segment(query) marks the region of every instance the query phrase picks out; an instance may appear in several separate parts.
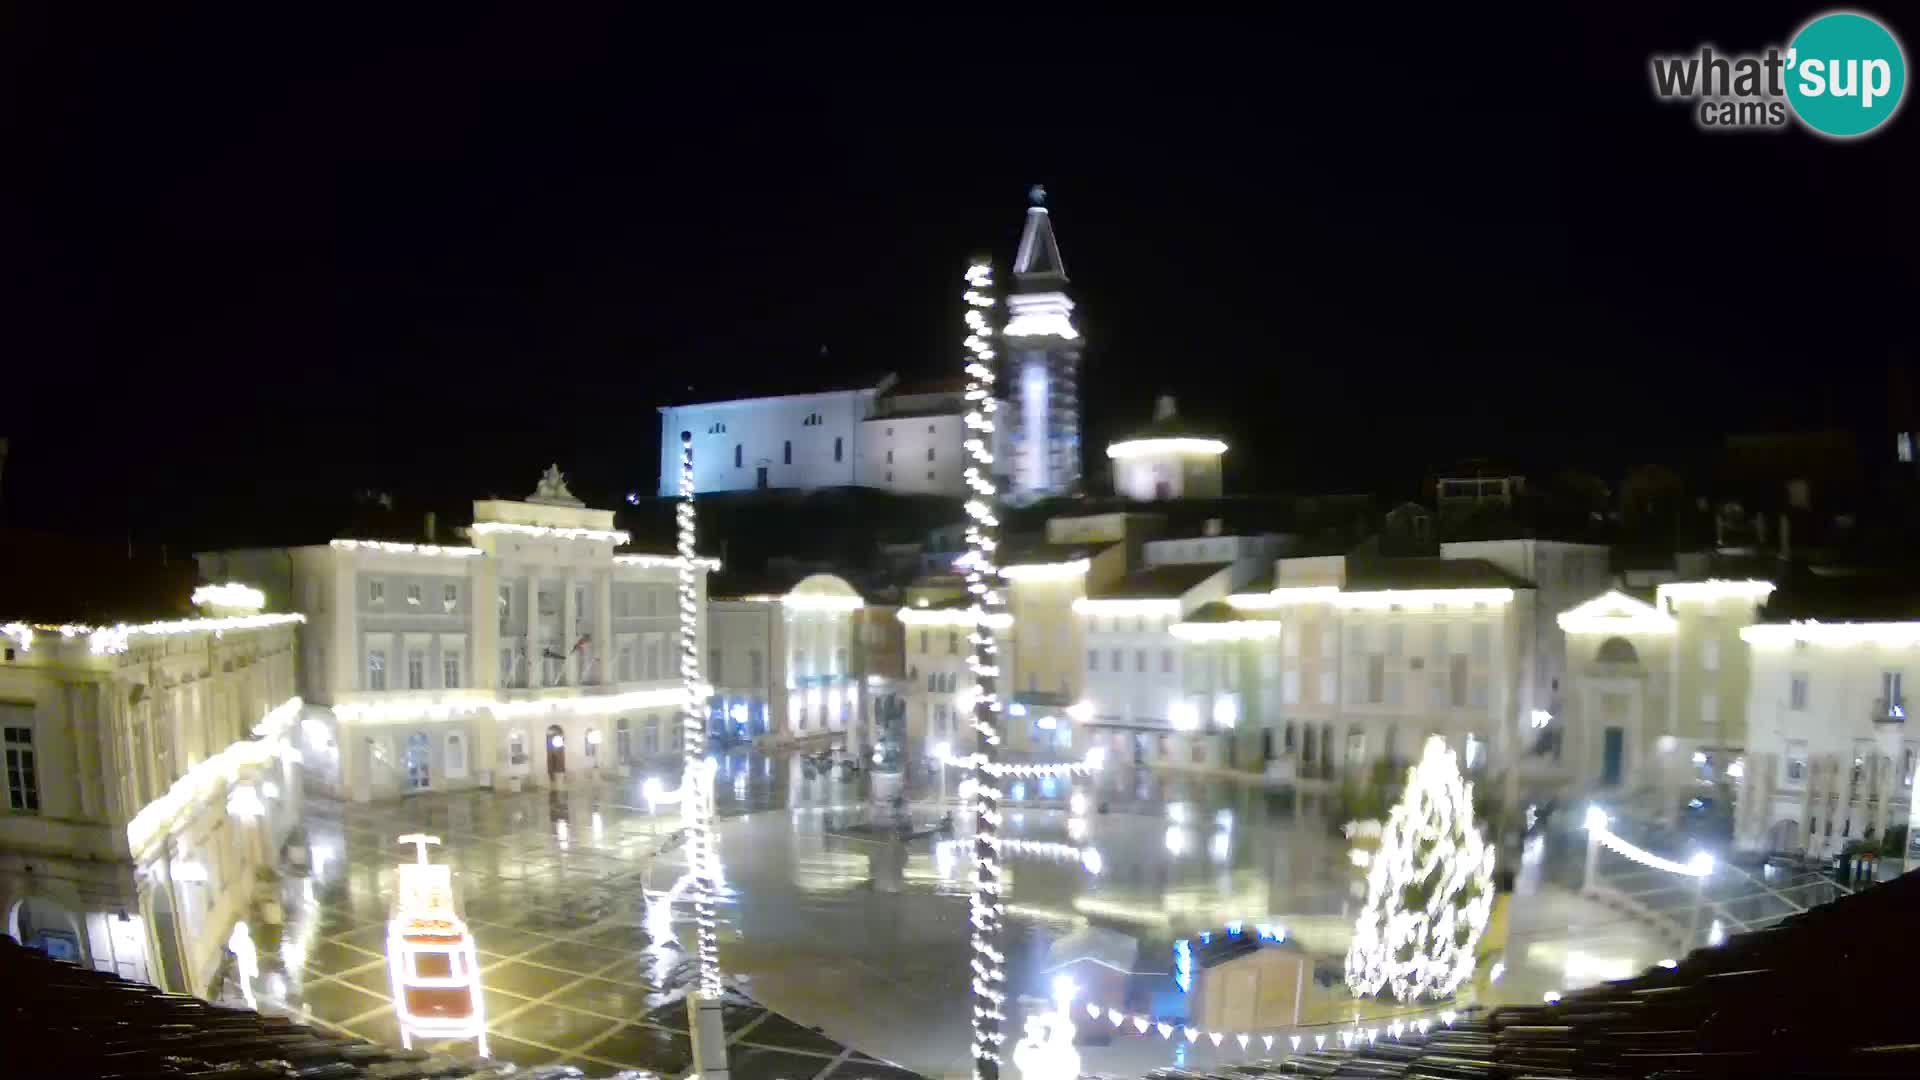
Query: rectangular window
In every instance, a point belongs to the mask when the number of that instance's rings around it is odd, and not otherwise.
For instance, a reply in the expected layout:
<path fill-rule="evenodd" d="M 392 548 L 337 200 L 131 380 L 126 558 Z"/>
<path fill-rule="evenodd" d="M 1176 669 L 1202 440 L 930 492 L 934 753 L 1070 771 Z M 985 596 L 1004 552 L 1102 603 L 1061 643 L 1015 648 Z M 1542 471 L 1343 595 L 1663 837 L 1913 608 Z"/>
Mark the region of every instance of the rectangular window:
<path fill-rule="evenodd" d="M 1387 656 L 1397 658 L 1402 655 L 1404 647 L 1404 627 L 1394 623 L 1387 628 Z"/>
<path fill-rule="evenodd" d="M 510 618 L 512 611 L 512 587 L 508 585 L 500 585 L 497 591 L 497 608 L 500 621 L 504 626 Z"/>
<path fill-rule="evenodd" d="M 514 675 L 514 654 L 511 647 L 503 647 L 499 649 L 498 660 L 500 686 L 513 686 Z"/>
<path fill-rule="evenodd" d="M 1483 623 L 1472 627 L 1471 645 L 1473 659 L 1478 662 L 1485 663 L 1490 659 L 1491 628 Z"/>
<path fill-rule="evenodd" d="M 1098 649 L 1090 649 L 1088 652 L 1087 665 L 1088 671 L 1093 672 L 1100 672 L 1100 653 Z"/>
<path fill-rule="evenodd" d="M 1786 785 L 1799 786 L 1804 782 L 1807 770 L 1807 742 L 1802 740 L 1792 740 L 1787 743 L 1784 765 Z"/>
<path fill-rule="evenodd" d="M 425 688 L 425 651 L 418 649 L 408 651 L 407 658 L 407 688 L 416 690 Z"/>
<path fill-rule="evenodd" d="M 1111 650 L 1110 660 L 1111 660 L 1110 670 L 1117 672 L 1124 672 L 1124 667 L 1123 650 L 1116 648 Z"/>
<path fill-rule="evenodd" d="M 36 760 L 33 743 L 33 729 L 29 726 L 7 726 L 4 730 L 4 748 L 8 782 L 9 808 L 14 811 L 37 812 L 39 808 Z"/>
<path fill-rule="evenodd" d="M 1890 716 L 1897 707 L 1903 706 L 1902 691 L 1902 671 L 1884 671 L 1882 679 L 1882 693 L 1883 703 Z"/>
<path fill-rule="evenodd" d="M 1367 656 L 1366 683 L 1366 693 L 1365 702 L 1379 705 L 1384 699 L 1385 667 L 1385 657 L 1378 655 Z"/>
<path fill-rule="evenodd" d="M 763 682 L 762 667 L 762 653 L 756 649 L 748 652 L 750 678 L 749 685 L 758 687 Z"/>
<path fill-rule="evenodd" d="M 926 453 L 926 460 L 929 462 L 933 462 L 936 460 L 934 447 L 928 447 Z"/>
<path fill-rule="evenodd" d="M 841 462 L 843 459 L 843 437 L 836 437 L 834 443 L 834 458 L 835 462 Z"/>
<path fill-rule="evenodd" d="M 1147 671 L 1147 650 L 1141 649 L 1136 651 L 1136 672 L 1143 673 Z"/>
<path fill-rule="evenodd" d="M 1319 704 L 1330 705 L 1335 702 L 1337 693 L 1337 681 L 1335 672 L 1331 670 L 1323 670 L 1320 675 L 1319 690 Z"/>
<path fill-rule="evenodd" d="M 947 643 L 947 653 L 950 655 L 957 655 L 959 651 L 959 634 L 955 631 L 949 631 Z"/>
<path fill-rule="evenodd" d="M 1434 623 L 1431 628 L 1431 655 L 1437 658 L 1448 655 L 1449 649 L 1449 626 L 1445 623 Z"/>
<path fill-rule="evenodd" d="M 1338 655 L 1338 630 L 1333 624 L 1322 626 L 1320 638 L 1320 649 L 1319 656 L 1323 659 L 1330 659 Z"/>
<path fill-rule="evenodd" d="M 848 673 L 848 649 L 839 647 L 835 652 L 835 666 L 833 674 L 843 676 Z"/>
<path fill-rule="evenodd" d="M 1806 711 L 1808 704 L 1809 678 L 1807 672 L 1793 672 L 1790 676 L 1790 709 L 1796 711 Z"/>
<path fill-rule="evenodd" d="M 783 464 L 792 465 L 792 444 L 790 440 L 786 440 L 783 445 Z"/>
<path fill-rule="evenodd" d="M 1700 702 L 1701 719 L 1704 724 L 1711 725 L 1718 725 L 1719 717 L 1717 695 L 1713 693 L 1703 693 Z"/>
<path fill-rule="evenodd" d="M 647 680 L 657 680 L 661 678 L 663 640 L 660 634 L 648 634 L 643 642 L 644 676 Z"/>
<path fill-rule="evenodd" d="M 422 587 L 418 584 L 407 584 L 406 589 L 406 602 L 409 606 L 418 607 L 423 603 Z"/>
<path fill-rule="evenodd" d="M 383 581 L 376 579 L 368 581 L 368 602 L 373 605 L 380 605 L 384 603 L 385 593 L 385 585 Z"/>
<path fill-rule="evenodd" d="M 1287 670 L 1282 673 L 1282 699 L 1284 704 L 1292 705 L 1299 703 L 1300 691 L 1300 673 L 1296 670 Z"/>
<path fill-rule="evenodd" d="M 458 605 L 458 588 L 456 584 L 449 583 L 443 586 L 442 597 L 443 610 L 449 612 L 454 611 Z"/>
<path fill-rule="evenodd" d="M 734 459 L 736 468 L 743 467 L 743 444 L 736 443 Z"/>
<path fill-rule="evenodd" d="M 1356 654 L 1363 654 L 1366 650 L 1366 639 L 1365 626 L 1355 625 L 1349 630 L 1349 650 Z"/>
<path fill-rule="evenodd" d="M 1163 674 L 1171 674 L 1174 669 L 1174 652 L 1169 648 L 1162 648 L 1160 655 L 1160 672 Z"/>
<path fill-rule="evenodd" d="M 1704 670 L 1710 672 L 1717 671 L 1719 664 L 1720 643 L 1718 637 L 1708 637 L 1702 644 L 1701 662 Z"/>
<path fill-rule="evenodd" d="M 923 628 L 919 632 L 919 652 L 923 655 L 927 654 L 929 650 L 929 631 Z"/>
<path fill-rule="evenodd" d="M 724 682 L 722 649 L 713 648 L 709 650 L 707 679 L 709 683 L 718 685 Z"/>
<path fill-rule="evenodd" d="M 617 677 L 620 682 L 629 682 L 634 680 L 636 667 L 635 644 L 631 638 L 623 638 L 619 641 L 616 664 Z"/>
<path fill-rule="evenodd" d="M 372 690 L 386 690 L 386 654 L 384 650 L 372 649 L 367 652 L 367 689 Z"/>
<path fill-rule="evenodd" d="M 889 465 L 894 464 L 894 451 L 891 449 L 887 449 L 886 454 L 885 463 Z"/>
<path fill-rule="evenodd" d="M 1465 707 L 1467 703 L 1468 687 L 1468 659 L 1462 656 L 1449 657 L 1448 684 L 1448 694 L 1447 703 L 1456 708 Z"/>
<path fill-rule="evenodd" d="M 1283 626 L 1282 637 L 1282 654 L 1289 658 L 1297 658 L 1300 654 L 1300 632 L 1297 628 Z"/>
<path fill-rule="evenodd" d="M 457 652 L 442 652 L 443 688 L 457 688 L 461 686 L 461 654 Z"/>
<path fill-rule="evenodd" d="M 1385 685 L 1384 703 L 1391 707 L 1400 707 L 1403 703 L 1402 676 L 1397 672 L 1387 674 Z"/>

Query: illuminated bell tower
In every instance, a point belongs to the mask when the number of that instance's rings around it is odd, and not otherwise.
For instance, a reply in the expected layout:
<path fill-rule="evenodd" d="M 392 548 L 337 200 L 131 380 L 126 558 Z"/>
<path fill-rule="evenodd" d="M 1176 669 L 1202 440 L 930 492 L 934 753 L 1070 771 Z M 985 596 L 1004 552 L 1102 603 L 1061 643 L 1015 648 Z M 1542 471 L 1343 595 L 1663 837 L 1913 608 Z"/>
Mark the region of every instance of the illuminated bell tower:
<path fill-rule="evenodd" d="M 1082 478 L 1079 383 L 1080 336 L 1072 321 L 1073 304 L 1066 292 L 1068 278 L 1051 226 L 1044 188 L 1035 185 L 1013 268 L 1013 287 L 1007 299 L 1008 320 L 1002 331 L 1006 356 L 1002 390 L 1009 403 L 1009 440 L 1012 456 L 1010 499 L 1028 501 L 1076 491 Z"/>

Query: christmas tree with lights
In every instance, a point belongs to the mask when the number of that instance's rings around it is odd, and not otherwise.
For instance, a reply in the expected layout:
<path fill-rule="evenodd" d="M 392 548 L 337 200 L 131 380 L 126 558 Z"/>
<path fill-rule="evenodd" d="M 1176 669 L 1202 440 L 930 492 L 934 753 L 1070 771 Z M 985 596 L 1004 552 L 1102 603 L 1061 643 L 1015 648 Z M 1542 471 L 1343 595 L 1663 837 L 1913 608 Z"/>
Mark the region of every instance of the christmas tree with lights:
<path fill-rule="evenodd" d="M 1471 785 L 1463 780 L 1455 754 L 1438 735 L 1429 737 L 1420 762 L 1409 770 L 1407 787 L 1399 803 L 1391 811 L 1368 866 L 1366 903 L 1357 921 L 1346 962 L 1346 982 L 1356 996 L 1373 996 L 1387 989 L 1399 1001 L 1448 997 L 1473 973 L 1476 945 L 1487 923 L 1494 898 L 1494 852 L 1473 821 Z"/>

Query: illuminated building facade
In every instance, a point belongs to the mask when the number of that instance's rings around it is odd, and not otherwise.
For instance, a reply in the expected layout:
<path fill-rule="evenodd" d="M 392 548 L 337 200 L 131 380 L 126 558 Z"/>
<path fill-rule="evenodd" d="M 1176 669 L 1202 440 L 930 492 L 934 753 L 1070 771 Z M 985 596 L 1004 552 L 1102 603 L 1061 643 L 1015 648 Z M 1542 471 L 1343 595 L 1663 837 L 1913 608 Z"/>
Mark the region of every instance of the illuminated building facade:
<path fill-rule="evenodd" d="M 660 495 L 677 495 L 681 432 L 693 434 L 695 487 L 698 494 L 735 491 L 861 487 L 903 494 L 959 496 L 965 494 L 965 386 L 953 381 L 903 382 L 889 374 L 870 383 L 661 407 Z"/>
<path fill-rule="evenodd" d="M 1565 636 L 1568 665 L 1563 707 L 1564 751 L 1579 787 L 1619 795 L 1641 791 L 1654 796 L 1662 821 L 1676 822 L 1688 798 L 1710 799 L 1747 746 L 1746 704 L 1749 652 L 1740 639 L 1773 588 L 1769 581 L 1679 581 L 1659 585 L 1651 598 L 1607 590 L 1557 616 L 1557 623 Z"/>
<path fill-rule="evenodd" d="M 1908 824 L 1906 856 L 1912 866 L 1916 830 L 1914 790 L 1920 735 L 1907 715 L 1917 699 L 1903 693 L 1909 674 L 1920 679 L 1920 623 L 1905 621 L 1840 621 L 1858 613 L 1832 608 L 1824 621 L 1804 605 L 1794 618 L 1756 623 L 1739 631 L 1749 651 L 1750 691 L 1745 701 L 1747 735 L 1736 816 L 1735 846 L 1748 850 L 1826 857 L 1840 853 L 1848 844 L 1872 841 L 1877 850 L 1893 826 Z"/>
<path fill-rule="evenodd" d="M 8 935 L 80 965 L 184 993 L 211 992 L 230 931 L 252 900 L 258 867 L 273 865 L 300 813 L 301 777 L 290 742 L 301 708 L 296 688 L 296 616 L 260 614 L 258 592 L 230 587 L 197 592 L 200 619 L 105 627 L 7 625 L 0 628 L 0 728 L 4 729 L 8 811 L 0 816 L 0 906 Z"/>
<path fill-rule="evenodd" d="M 853 750 L 862 742 L 871 709 L 856 633 L 865 604 L 856 588 L 833 574 L 808 575 L 783 592 L 718 598 L 708 607 L 712 636 L 705 675 L 714 688 L 713 710 L 724 717 L 731 737 L 785 743 L 803 739 L 845 737 Z"/>
<path fill-rule="evenodd" d="M 614 528 L 612 511 L 589 509 L 569 493 L 557 469 L 549 469 L 527 501 L 476 500 L 467 544 L 439 545 L 348 539 L 289 550 L 294 604 L 309 620 L 302 637 L 304 694 L 312 705 L 302 744 L 312 779 L 356 802 L 443 789 L 564 785 L 569 775 L 619 772 L 680 748 L 680 639 L 676 555 L 621 553 L 629 535 Z M 717 563 L 702 558 L 697 565 L 703 637 L 706 577 Z"/>
<path fill-rule="evenodd" d="M 1221 459 L 1228 446 L 1213 433 L 1180 420 L 1173 397 L 1158 398 L 1152 423 L 1108 447 L 1107 456 L 1112 460 L 1114 491 L 1123 497 L 1143 501 L 1188 498 L 1218 498 L 1222 493 Z"/>
<path fill-rule="evenodd" d="M 1013 288 L 1006 298 L 1007 320 L 1001 331 L 1005 353 L 1003 374 L 999 381 L 1006 404 L 1001 411 L 1011 453 L 1010 486 L 1004 496 L 1014 501 L 1028 501 L 1077 491 L 1082 481 L 1081 408 L 1079 393 L 1081 338 L 1072 318 L 1074 305 L 1067 292 L 1068 276 L 1055 238 L 1043 189 L 1035 186 L 1013 267 Z"/>

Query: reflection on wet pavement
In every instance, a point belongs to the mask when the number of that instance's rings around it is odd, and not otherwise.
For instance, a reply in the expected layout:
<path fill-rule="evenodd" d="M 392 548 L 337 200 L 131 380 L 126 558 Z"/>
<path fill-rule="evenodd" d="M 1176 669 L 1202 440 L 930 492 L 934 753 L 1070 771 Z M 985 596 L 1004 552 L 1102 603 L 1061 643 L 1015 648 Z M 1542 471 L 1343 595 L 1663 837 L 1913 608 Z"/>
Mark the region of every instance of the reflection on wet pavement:
<path fill-rule="evenodd" d="M 676 806 L 651 815 L 640 793 L 648 774 L 676 783 L 665 762 L 657 771 L 556 792 L 436 794 L 361 806 L 309 799 L 307 824 L 315 872 L 287 884 L 288 928 L 277 951 L 262 943 L 261 1001 L 377 1041 L 397 1043 L 384 956 L 387 908 L 402 832 L 426 831 L 444 839 L 435 859 L 449 864 L 480 954 L 492 1056 L 526 1065 L 565 1061 L 593 1074 L 640 1067 L 673 1077 L 691 1066 L 684 1006 L 672 998 L 692 973 L 685 952 L 650 948 L 647 895 L 667 889 L 683 871 Z M 726 894 L 720 907 L 722 968 L 748 997 L 729 1009 L 730 1062 L 744 1076 L 842 1078 L 892 1075 L 892 1069 L 845 1050 L 850 1045 L 929 1076 L 967 1074 L 966 852 L 937 833 L 902 844 L 891 836 L 894 810 L 866 806 L 867 778 L 811 775 L 798 755 L 733 754 L 723 759 L 716 782 Z M 1124 768 L 1097 777 L 1083 835 L 1068 835 L 1067 786 L 1030 781 L 1007 807 L 1006 836 L 1099 848 L 1097 876 L 1073 858 L 1025 857 L 1011 863 L 1007 945 L 1010 994 L 1042 1000 L 1063 938 L 1093 927 L 1132 941 L 1135 960 L 1104 1004 L 1147 1013 L 1169 992 L 1173 940 L 1237 919 L 1283 922 L 1308 946 L 1343 938 L 1360 902 L 1324 796 L 1295 796 L 1235 782 Z M 1565 892 L 1537 883 L 1516 905 L 1506 988 L 1523 995 L 1573 985 L 1576 964 L 1651 963 L 1664 947 Z M 1203 1065 L 1216 1050 L 1082 1020 L 1084 1070 L 1137 1073 L 1168 1064 Z M 919 764 L 907 779 L 906 819 L 923 834 L 941 822 L 940 777 Z M 685 910 L 676 912 L 672 931 L 691 940 Z"/>

